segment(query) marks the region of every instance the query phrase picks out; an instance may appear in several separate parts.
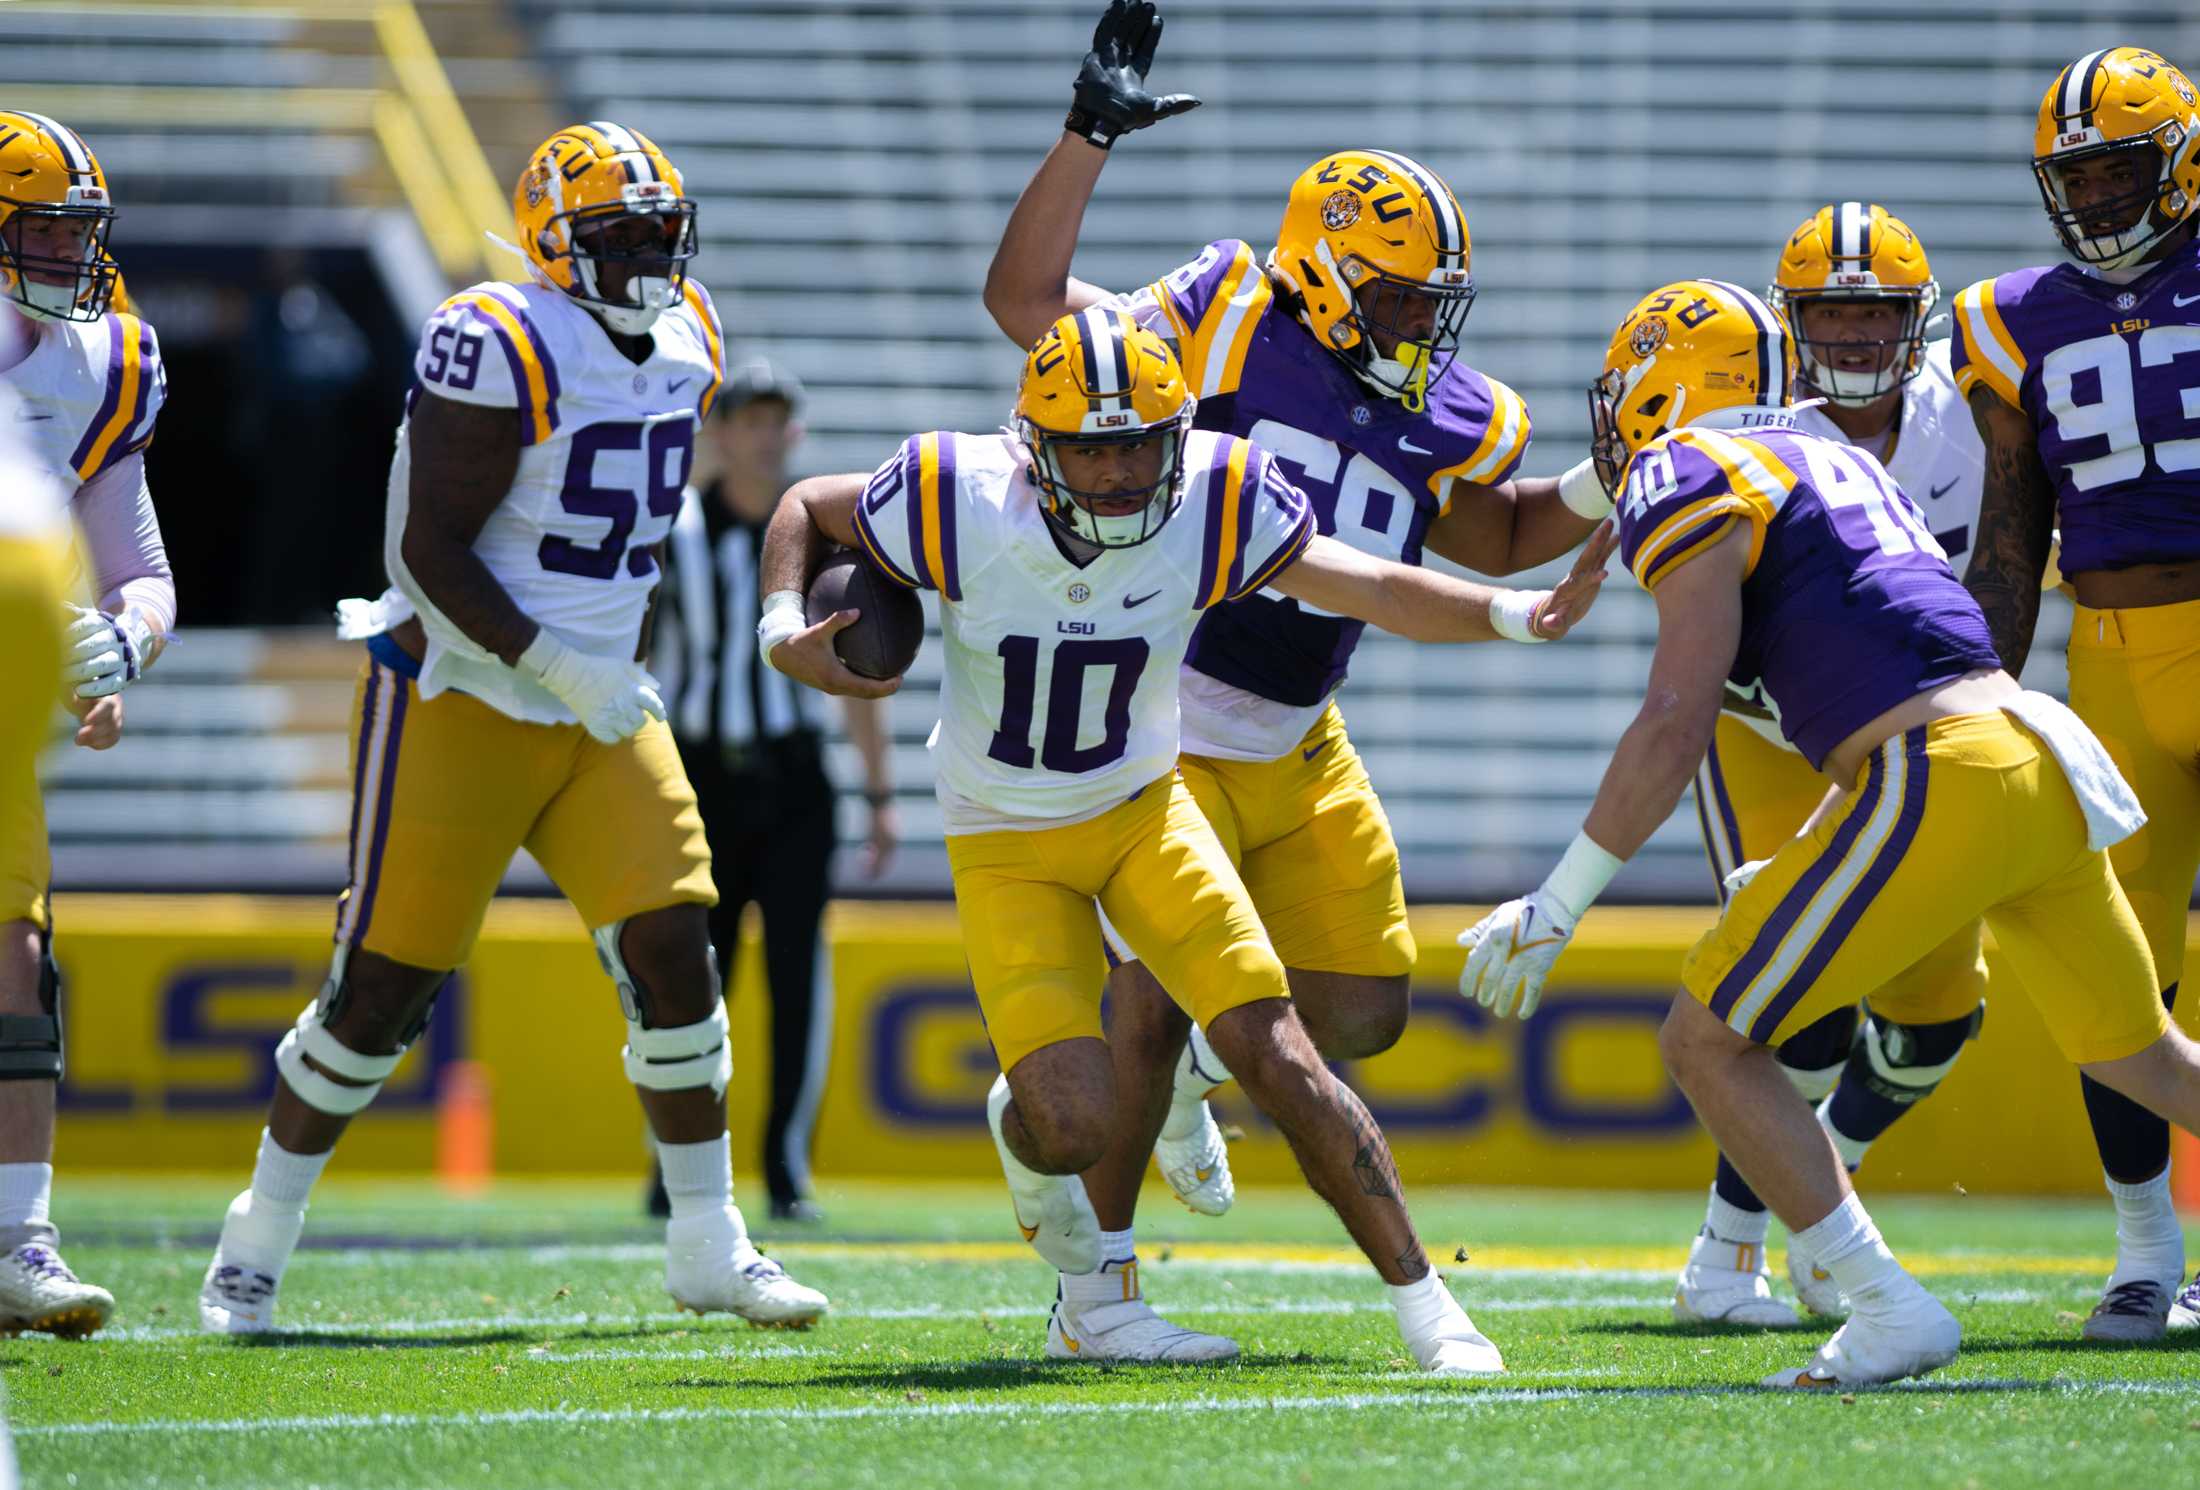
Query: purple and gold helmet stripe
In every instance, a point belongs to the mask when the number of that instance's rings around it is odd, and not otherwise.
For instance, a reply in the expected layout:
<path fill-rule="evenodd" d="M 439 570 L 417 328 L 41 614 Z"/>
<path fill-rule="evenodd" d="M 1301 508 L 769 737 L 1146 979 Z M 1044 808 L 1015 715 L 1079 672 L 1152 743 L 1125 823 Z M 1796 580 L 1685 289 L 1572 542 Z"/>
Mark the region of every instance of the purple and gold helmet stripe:
<path fill-rule="evenodd" d="M 16 116 L 30 121 L 56 144 L 70 173 L 96 182 L 100 175 L 96 161 L 82 139 L 72 130 L 47 116 L 18 110 Z"/>
<path fill-rule="evenodd" d="M 597 133 L 608 147 L 617 154 L 630 182 L 655 181 L 661 179 L 650 152 L 639 138 L 622 126 L 610 121 L 591 121 L 589 127 Z"/>
<path fill-rule="evenodd" d="M 1414 184 L 1428 202 L 1440 268 L 1463 268 L 1466 245 L 1463 216 L 1448 186 L 1434 173 L 1407 157 L 1392 152 L 1376 150 L 1367 154 L 1390 165 Z"/>
<path fill-rule="evenodd" d="M 1861 267 L 1868 268 L 1872 253 L 1871 211 L 1864 203 L 1845 200 L 1834 209 L 1834 236 L 1831 257 L 1837 261 L 1844 260 L 1861 260 Z"/>
<path fill-rule="evenodd" d="M 2095 82 L 2111 49 L 2102 49 L 2081 58 L 2068 67 L 2059 81 L 2059 93 L 2056 114 L 2070 132 L 2090 127 L 2093 123 L 2093 95 Z"/>
<path fill-rule="evenodd" d="M 1735 284 L 1714 280 L 1700 281 L 1730 296 L 1758 328 L 1758 384 L 1756 403 L 1776 407 L 1788 403 L 1784 335 L 1779 318 L 1753 293 Z"/>

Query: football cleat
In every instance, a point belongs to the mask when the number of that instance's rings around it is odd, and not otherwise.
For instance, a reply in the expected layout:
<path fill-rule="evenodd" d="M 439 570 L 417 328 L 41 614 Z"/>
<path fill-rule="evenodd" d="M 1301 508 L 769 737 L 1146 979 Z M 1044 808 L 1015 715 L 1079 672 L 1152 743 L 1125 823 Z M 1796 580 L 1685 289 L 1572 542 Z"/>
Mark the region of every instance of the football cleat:
<path fill-rule="evenodd" d="M 1118 1267 L 1128 1290 L 1128 1297 L 1095 1301 L 1058 1298 L 1050 1315 L 1045 1350 L 1047 1357 L 1060 1360 L 1201 1363 L 1233 1359 L 1240 1353 L 1237 1344 L 1228 1338 L 1183 1328 L 1163 1318 L 1144 1301 L 1135 1266 Z"/>
<path fill-rule="evenodd" d="M 85 1338 L 106 1324 L 115 1304 L 109 1291 L 80 1281 L 53 1248 L 36 1242 L 23 1244 L 0 1260 L 0 1335 L 10 1336 L 27 1331 L 49 1333 L 62 1338 Z"/>
<path fill-rule="evenodd" d="M 1228 1212 L 1234 1200 L 1234 1181 L 1230 1171 L 1225 1140 L 1205 1100 L 1197 1103 L 1193 1130 L 1187 1137 L 1171 1138 L 1166 1127 L 1155 1143 L 1154 1156 L 1157 1166 L 1180 1202 L 1196 1213 L 1215 1217 Z"/>
<path fill-rule="evenodd" d="M 829 1308 L 827 1296 L 792 1279 L 779 1264 L 759 1253 L 749 1239 L 738 1213 L 730 1204 L 713 1213 L 676 1219 L 667 1224 L 665 1285 L 680 1310 L 695 1313 L 730 1312 L 758 1328 L 804 1329 L 815 1323 Z"/>
<path fill-rule="evenodd" d="M 2090 1313 L 2081 1330 L 2082 1338 L 2093 1341 L 2125 1343 L 2159 1340 L 2165 1335 L 2173 1305 L 2170 1289 L 2153 1279 L 2135 1279 L 2107 1286 L 2101 1300 Z"/>
<path fill-rule="evenodd" d="M 240 1193 L 228 1207 L 217 1249 L 204 1278 L 198 1303 L 201 1330 L 216 1334 L 257 1334 L 272 1331 L 279 1280 L 302 1231 L 305 1212 L 254 1208 L 251 1190 Z"/>
<path fill-rule="evenodd" d="M 1828 1318 L 1845 1318 L 1851 1311 L 1848 1301 L 1832 1277 L 1790 1236 L 1787 1252 L 1787 1271 L 1800 1303 L 1813 1315 Z"/>
<path fill-rule="evenodd" d="M 1728 1242 L 1704 1232 L 1696 1236 L 1678 1280 L 1672 1307 L 1674 1318 L 1681 1322 L 1705 1322 L 1776 1328 L 1792 1327 L 1800 1322 L 1790 1307 L 1771 1296 L 1763 1245 Z"/>
<path fill-rule="evenodd" d="M 1005 1075 L 996 1079 L 987 1099 L 987 1120 L 1011 1195 L 1013 1212 L 1023 1239 L 1060 1272 L 1079 1275 L 1097 1272 L 1101 1263 L 1099 1222 L 1079 1177 L 1043 1175 L 1032 1171 L 1012 1154 L 1005 1139 L 1002 1120 L 1012 1095 Z"/>
<path fill-rule="evenodd" d="M 1913 1282 L 1900 1302 L 1869 1314 L 1855 1312 L 1803 1369 L 1777 1372 L 1763 1379 L 1762 1385 L 1783 1388 L 1846 1388 L 1873 1385 L 1922 1375 L 1947 1364 L 1959 1353 L 1961 1325 L 1937 1299 Z"/>
<path fill-rule="evenodd" d="M 2181 1290 L 2172 1303 L 2167 1322 L 2167 1328 L 2172 1331 L 2178 1331 L 2200 1328 L 2200 1273 L 2196 1273 L 2194 1279 Z"/>

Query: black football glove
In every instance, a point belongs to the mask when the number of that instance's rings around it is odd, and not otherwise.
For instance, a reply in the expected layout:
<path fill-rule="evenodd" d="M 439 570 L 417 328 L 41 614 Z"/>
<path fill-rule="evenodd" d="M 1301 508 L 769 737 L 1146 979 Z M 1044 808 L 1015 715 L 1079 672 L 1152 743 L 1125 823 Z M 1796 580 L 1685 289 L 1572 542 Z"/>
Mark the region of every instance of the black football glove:
<path fill-rule="evenodd" d="M 1092 49 L 1084 59 L 1075 84 L 1073 105 L 1065 121 L 1065 129 L 1106 150 L 1119 135 L 1198 107 L 1201 100 L 1186 93 L 1155 97 L 1144 86 L 1164 26 L 1152 0 L 1112 0 L 1095 28 Z"/>

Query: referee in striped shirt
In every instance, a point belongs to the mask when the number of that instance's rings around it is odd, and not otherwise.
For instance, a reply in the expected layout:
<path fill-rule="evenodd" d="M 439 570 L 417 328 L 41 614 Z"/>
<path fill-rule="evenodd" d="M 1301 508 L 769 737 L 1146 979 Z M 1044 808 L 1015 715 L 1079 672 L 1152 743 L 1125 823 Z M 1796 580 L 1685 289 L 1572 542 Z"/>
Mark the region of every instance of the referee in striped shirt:
<path fill-rule="evenodd" d="M 753 902 L 762 915 L 765 971 L 771 1006 L 770 1093 L 762 1159 L 774 1219 L 799 1221 L 821 1219 L 811 1197 L 808 1146 L 830 1046 L 831 988 L 820 932 L 836 838 L 836 791 L 823 766 L 823 697 L 760 663 L 753 639 L 761 607 L 758 561 L 766 526 L 787 483 L 788 456 L 800 437 L 801 387 L 792 375 L 759 358 L 730 369 L 705 431 L 713 479 L 686 492 L 667 545 L 666 577 L 651 660 L 709 840 L 719 901 L 709 924 L 721 970 L 732 980 L 743 912 Z M 872 877 L 882 872 L 896 845 L 882 700 L 843 699 L 846 730 L 860 751 L 869 816 L 865 867 Z M 652 1209 L 663 1197 L 661 1179 L 653 1186 Z"/>

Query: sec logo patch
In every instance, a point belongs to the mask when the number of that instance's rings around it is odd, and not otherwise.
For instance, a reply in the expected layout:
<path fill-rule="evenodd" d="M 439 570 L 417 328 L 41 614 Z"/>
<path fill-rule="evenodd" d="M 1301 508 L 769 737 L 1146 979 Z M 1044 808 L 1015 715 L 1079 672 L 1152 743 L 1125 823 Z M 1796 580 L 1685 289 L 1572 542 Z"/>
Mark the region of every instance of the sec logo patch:
<path fill-rule="evenodd" d="M 1069 586 L 1066 593 L 1069 600 L 1073 603 L 1081 604 L 1090 600 L 1091 592 L 1088 586 L 1081 582 L 1077 582 Z"/>

